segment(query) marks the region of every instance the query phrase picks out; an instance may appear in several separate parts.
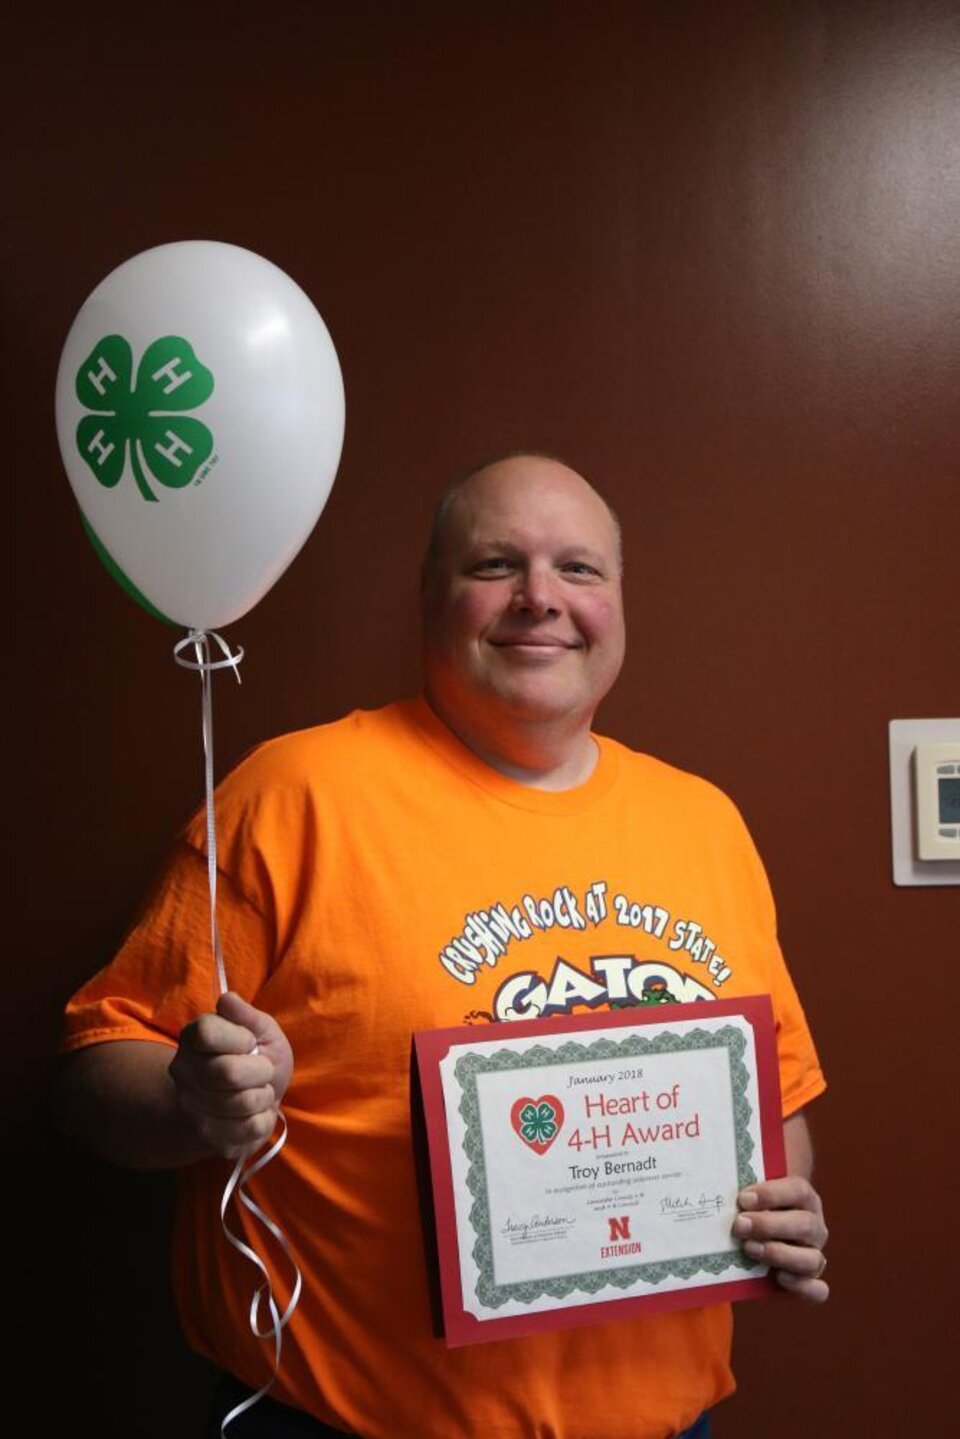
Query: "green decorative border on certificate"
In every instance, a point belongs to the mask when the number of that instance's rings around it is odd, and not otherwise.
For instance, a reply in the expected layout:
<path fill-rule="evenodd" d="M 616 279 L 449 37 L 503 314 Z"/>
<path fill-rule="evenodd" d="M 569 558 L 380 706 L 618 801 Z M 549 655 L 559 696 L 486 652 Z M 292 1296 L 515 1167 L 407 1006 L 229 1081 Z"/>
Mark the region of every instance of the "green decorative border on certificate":
<path fill-rule="evenodd" d="M 746 1095 L 750 1075 L 743 1058 L 747 1043 L 741 1030 L 730 1024 L 714 1030 L 694 1030 L 685 1035 L 663 1032 L 652 1040 L 634 1032 L 619 1042 L 604 1037 L 585 1045 L 572 1040 L 554 1049 L 538 1044 L 525 1051 L 502 1049 L 489 1056 L 472 1052 L 459 1056 L 453 1071 L 463 1094 L 459 1108 L 466 1129 L 463 1147 L 470 1163 L 466 1183 L 474 1200 L 468 1217 L 477 1239 L 472 1253 L 479 1272 L 475 1295 L 484 1308 L 495 1309 L 512 1300 L 526 1304 L 545 1297 L 563 1299 L 576 1292 L 594 1294 L 607 1285 L 626 1290 L 639 1281 L 655 1286 L 668 1278 L 689 1279 L 699 1273 L 718 1275 L 732 1269 L 755 1270 L 756 1266 L 740 1249 L 543 1279 L 499 1285 L 495 1283 L 486 1169 L 482 1140 L 477 1079 L 482 1074 L 595 1060 L 620 1059 L 690 1050 L 727 1049 L 729 1061 L 739 1189 L 757 1180 L 751 1163 L 755 1146 L 747 1129 L 753 1112 Z"/>

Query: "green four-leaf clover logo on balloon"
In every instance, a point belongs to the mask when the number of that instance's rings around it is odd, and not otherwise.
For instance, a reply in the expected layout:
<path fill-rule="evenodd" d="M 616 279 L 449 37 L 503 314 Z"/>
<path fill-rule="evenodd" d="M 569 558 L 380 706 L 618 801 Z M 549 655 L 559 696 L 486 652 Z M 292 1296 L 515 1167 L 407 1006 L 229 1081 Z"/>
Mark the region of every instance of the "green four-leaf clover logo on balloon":
<path fill-rule="evenodd" d="M 183 413 L 204 404 L 214 389 L 214 375 L 200 363 L 188 341 L 173 335 L 157 339 L 146 348 L 133 383 L 133 354 L 129 342 L 121 335 L 105 336 L 76 373 L 76 394 L 88 412 L 77 426 L 76 439 L 80 454 L 101 485 L 111 489 L 121 482 L 128 454 L 137 485 L 145 501 L 157 501 L 149 481 L 174 489 L 186 487 L 213 451 L 214 436 L 204 423 Z"/>

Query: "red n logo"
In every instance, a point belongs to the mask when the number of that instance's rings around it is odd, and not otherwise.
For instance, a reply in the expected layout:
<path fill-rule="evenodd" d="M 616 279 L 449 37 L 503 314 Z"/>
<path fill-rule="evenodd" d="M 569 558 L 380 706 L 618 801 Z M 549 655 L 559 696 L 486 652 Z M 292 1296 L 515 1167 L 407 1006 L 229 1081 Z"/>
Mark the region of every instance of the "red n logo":
<path fill-rule="evenodd" d="M 611 1242 L 630 1240 L 630 1215 L 618 1217 L 608 1217 L 608 1221 L 610 1229 L 610 1235 L 609 1237 Z"/>

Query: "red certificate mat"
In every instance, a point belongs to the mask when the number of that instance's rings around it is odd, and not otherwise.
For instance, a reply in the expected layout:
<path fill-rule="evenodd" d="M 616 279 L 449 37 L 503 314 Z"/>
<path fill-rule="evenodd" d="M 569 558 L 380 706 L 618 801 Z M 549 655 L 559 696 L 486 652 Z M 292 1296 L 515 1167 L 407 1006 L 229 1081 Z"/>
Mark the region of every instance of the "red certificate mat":
<path fill-rule="evenodd" d="M 773 1020 L 768 996 L 628 1009 L 609 1013 L 420 1032 L 413 1039 L 427 1137 L 445 1341 L 450 1347 L 521 1335 L 547 1328 L 584 1326 L 664 1310 L 769 1294 L 774 1287 L 765 1267 L 751 1262 L 731 1233 L 740 1188 L 784 1173 L 783 1134 Z"/>

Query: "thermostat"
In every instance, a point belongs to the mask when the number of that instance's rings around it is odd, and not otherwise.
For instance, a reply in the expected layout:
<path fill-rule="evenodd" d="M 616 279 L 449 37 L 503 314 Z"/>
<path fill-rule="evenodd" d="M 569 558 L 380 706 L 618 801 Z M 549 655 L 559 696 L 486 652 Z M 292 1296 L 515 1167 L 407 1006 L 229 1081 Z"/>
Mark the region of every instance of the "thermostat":
<path fill-rule="evenodd" d="M 916 799 L 916 827 L 917 857 L 922 860 L 960 860 L 960 744 L 927 742 L 916 745 L 914 753 L 914 791 Z"/>
<path fill-rule="evenodd" d="M 889 748 L 893 878 L 896 886 L 960 885 L 960 718 L 892 720 L 889 724 Z"/>

